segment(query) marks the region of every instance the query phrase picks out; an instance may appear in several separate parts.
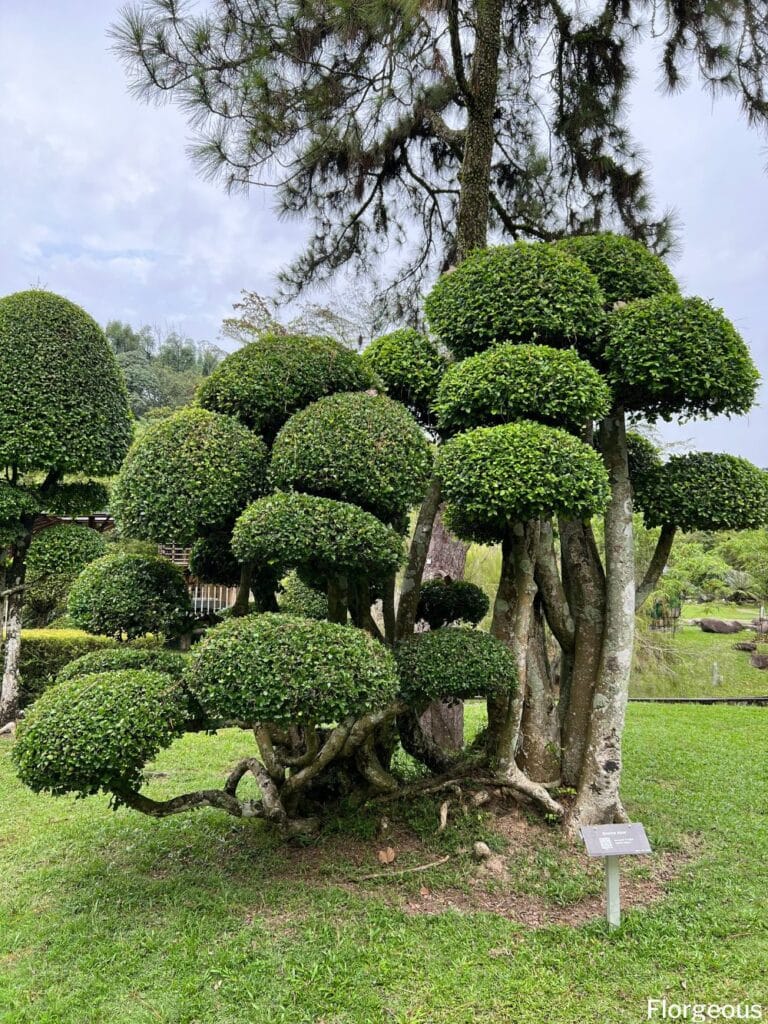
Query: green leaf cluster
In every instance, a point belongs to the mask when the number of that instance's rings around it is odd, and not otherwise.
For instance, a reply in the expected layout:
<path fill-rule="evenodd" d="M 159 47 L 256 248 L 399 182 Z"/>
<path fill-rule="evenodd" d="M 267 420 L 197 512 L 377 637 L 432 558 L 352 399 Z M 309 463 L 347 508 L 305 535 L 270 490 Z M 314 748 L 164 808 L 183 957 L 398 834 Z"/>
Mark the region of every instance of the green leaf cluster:
<path fill-rule="evenodd" d="M 414 635 L 399 645 L 395 651 L 402 696 L 410 703 L 421 705 L 440 699 L 452 699 L 461 700 L 500 692 L 512 694 L 517 690 L 517 670 L 513 654 L 502 642 L 484 632 L 466 627 L 445 628 Z"/>
<path fill-rule="evenodd" d="M 508 524 L 560 513 L 572 518 L 586 519 L 606 508 L 609 494 L 608 476 L 600 457 L 593 449 L 565 431 L 526 421 L 517 423 L 477 429 L 455 436 L 441 450 L 436 467 L 447 503 L 446 524 L 455 534 L 465 540 L 491 544 L 503 540 Z"/>
<path fill-rule="evenodd" d="M 114 648 L 118 642 L 112 637 L 91 635 L 78 629 L 32 629 L 24 628 L 22 635 L 20 662 L 20 703 L 23 708 L 36 699 L 54 680 L 67 664 L 88 653 Z"/>
<path fill-rule="evenodd" d="M 357 392 L 333 395 L 316 402 L 294 415 L 281 430 L 273 444 L 270 477 L 275 486 L 284 490 L 293 490 L 356 504 L 386 522 L 401 523 L 409 508 L 423 499 L 432 469 L 432 449 L 415 420 L 401 404 L 387 397 Z"/>
<path fill-rule="evenodd" d="M 641 413 L 647 421 L 668 420 L 677 415 L 688 417 L 746 413 L 754 402 L 759 376 L 745 343 L 723 312 L 701 299 L 664 294 L 633 302 L 615 311 L 610 318 L 604 354 L 608 379 L 615 393 L 616 401 L 629 411 Z"/>
<path fill-rule="evenodd" d="M 115 793 L 125 788 L 139 788 L 143 766 L 183 732 L 186 719 L 186 705 L 179 683 L 162 673 L 142 670 L 123 670 L 83 676 L 62 682 L 46 692 L 29 711 L 19 728 L 12 754 L 20 780 L 36 792 L 45 791 L 55 795 L 70 793 L 86 796 L 102 790 Z"/>
<path fill-rule="evenodd" d="M 691 453 L 672 457 L 648 480 L 637 502 L 648 526 L 674 525 L 686 532 L 697 530 L 711 531 L 753 529 L 768 524 L 768 473 L 741 457 L 718 453 Z"/>
<path fill-rule="evenodd" d="M 238 559 L 272 567 L 282 573 L 292 568 L 306 570 L 314 576 L 325 578 L 339 574 L 367 577 L 383 576 L 396 572 L 403 560 L 403 544 L 401 536 L 374 516 L 357 506 L 331 499 L 295 493 L 277 493 L 260 499 L 248 507 L 238 520 L 233 531 L 232 548 Z"/>
<path fill-rule="evenodd" d="M 16 486 L 4 480 L 0 480 L 0 527 L 15 528 L 22 518 L 32 518 L 37 515 L 40 510 L 40 500 L 35 494 L 23 487 Z"/>
<path fill-rule="evenodd" d="M 282 590 L 278 597 L 279 610 L 287 614 L 302 616 L 317 620 L 328 620 L 328 603 L 327 594 L 305 582 L 297 572 L 292 572 L 282 581 Z"/>
<path fill-rule="evenodd" d="M 45 622 L 65 600 L 72 583 L 86 565 L 105 554 L 106 544 L 102 535 L 87 527 L 72 524 L 49 527 L 34 535 L 28 553 L 24 595 L 25 611 L 29 611 L 36 620 Z"/>
<path fill-rule="evenodd" d="M 0 299 L 0 464 L 30 470 L 111 474 L 117 470 L 131 441 L 131 416 L 124 380 L 102 330 L 82 309 L 61 297 L 40 289 L 12 294 Z"/>
<path fill-rule="evenodd" d="M 489 610 L 489 600 L 484 590 L 475 584 L 464 580 L 453 580 L 449 578 L 434 578 L 423 583 L 420 590 L 416 619 L 426 621 L 433 631 L 447 625 L 460 622 L 475 625 L 481 621 Z"/>
<path fill-rule="evenodd" d="M 677 293 L 679 289 L 677 282 L 665 262 L 640 242 L 631 238 L 610 233 L 566 237 L 555 243 L 555 247 L 581 260 L 596 278 L 604 294 L 607 308 L 612 308 L 617 302 L 627 302 L 664 293 Z"/>
<path fill-rule="evenodd" d="M 207 409 L 233 416 L 270 442 L 285 422 L 293 413 L 319 398 L 337 392 L 365 390 L 377 384 L 374 374 L 358 354 L 331 338 L 276 334 L 262 336 L 226 357 L 200 387 L 197 396 L 197 403 Z"/>
<path fill-rule="evenodd" d="M 549 244 L 519 242 L 475 251 L 456 268 L 442 275 L 426 299 L 424 309 L 431 329 L 445 346 L 459 359 L 498 344 L 539 342 L 557 347 L 587 347 L 603 325 L 605 299 L 596 279 L 581 261 Z"/>
<path fill-rule="evenodd" d="M 123 645 L 98 649 L 82 655 L 64 666 L 56 676 L 56 685 L 69 680 L 84 676 L 127 670 L 142 670 L 162 673 L 176 680 L 181 680 L 187 661 L 187 656 L 175 651 L 165 649 L 161 647 L 131 646 Z"/>
<path fill-rule="evenodd" d="M 189 569 L 193 576 L 202 581 L 223 586 L 234 586 L 239 584 L 241 575 L 241 566 L 231 550 L 231 531 L 223 530 L 215 530 L 196 540 L 192 546 L 189 559 Z"/>
<path fill-rule="evenodd" d="M 248 723 L 267 722 L 282 725 L 309 723 L 332 723 L 386 706 L 396 695 L 398 682 L 393 655 L 364 630 L 280 613 L 255 615 L 230 620 L 210 630 L 194 650 L 186 678 L 187 684 L 210 716 L 240 720 Z"/>
<path fill-rule="evenodd" d="M 522 344 L 502 344 L 468 358 L 450 367 L 441 382 L 435 407 L 440 427 L 450 433 L 480 426 L 490 426 L 522 419 L 534 420 L 576 431 L 581 430 L 591 421 L 602 418 L 608 411 L 610 404 L 610 390 L 598 371 L 571 349 L 559 350 L 544 345 Z"/>
<path fill-rule="evenodd" d="M 99 481 L 74 481 L 60 483 L 46 496 L 45 505 L 45 511 L 56 515 L 73 517 L 86 516 L 94 512 L 108 510 L 110 502 L 110 491 L 107 485 Z"/>
<path fill-rule="evenodd" d="M 431 422 L 431 407 L 436 397 L 439 384 L 447 366 L 447 361 L 430 338 L 413 328 L 403 328 L 373 340 L 362 354 L 362 359 L 381 380 L 388 395 L 403 404 L 422 422 Z"/>
<path fill-rule="evenodd" d="M 191 614 L 190 600 L 181 570 L 167 559 L 134 554 L 105 555 L 87 566 L 73 584 L 68 597 L 68 613 L 76 624 L 91 633 L 130 639 L 151 633 L 168 636 L 178 633 L 188 621 Z"/>
<path fill-rule="evenodd" d="M 265 492 L 267 449 L 262 440 L 233 418 L 198 408 L 186 408 L 146 428 L 129 451 L 113 489 L 112 509 L 119 527 L 128 536 L 163 543 L 191 544 L 200 533 L 229 525 L 250 500 Z"/>

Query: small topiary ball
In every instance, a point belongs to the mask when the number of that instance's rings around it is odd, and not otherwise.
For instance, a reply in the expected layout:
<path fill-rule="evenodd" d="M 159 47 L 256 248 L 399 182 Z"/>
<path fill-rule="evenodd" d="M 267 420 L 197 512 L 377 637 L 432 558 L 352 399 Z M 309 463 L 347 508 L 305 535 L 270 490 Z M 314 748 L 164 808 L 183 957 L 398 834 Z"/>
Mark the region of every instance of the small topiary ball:
<path fill-rule="evenodd" d="M 227 356 L 201 385 L 197 395 L 197 402 L 204 408 L 234 416 L 269 442 L 293 413 L 319 398 L 337 392 L 365 390 L 377 384 L 375 376 L 357 354 L 331 338 L 296 335 L 267 335 Z"/>
<path fill-rule="evenodd" d="M 629 474 L 635 503 L 638 509 L 642 508 L 645 497 L 649 489 L 655 486 L 658 473 L 662 470 L 663 464 L 659 450 L 649 439 L 635 432 L 629 431 L 626 437 Z"/>
<path fill-rule="evenodd" d="M 399 687 L 392 653 L 361 629 L 284 614 L 264 614 L 232 619 L 211 630 L 194 650 L 186 681 L 209 715 L 251 723 L 262 722 L 286 725 L 334 723 L 384 707 L 393 700 Z"/>
<path fill-rule="evenodd" d="M 438 699 L 462 700 L 500 692 L 513 693 L 517 690 L 517 671 L 513 654 L 502 642 L 486 633 L 469 628 L 444 628 L 413 635 L 396 648 L 395 652 L 403 699 L 420 707 Z"/>
<path fill-rule="evenodd" d="M 20 780 L 34 791 L 45 791 L 55 795 L 70 793 L 86 796 L 102 790 L 117 794 L 126 789 L 137 789 L 142 785 L 142 768 L 184 731 L 186 717 L 186 703 L 179 684 L 163 673 L 134 670 L 126 670 L 83 676 L 62 682 L 48 690 L 35 702 L 20 725 L 12 754 Z"/>
<path fill-rule="evenodd" d="M 664 293 L 677 293 L 679 289 L 677 282 L 665 262 L 640 242 L 627 237 L 608 233 L 577 236 L 562 239 L 555 243 L 556 248 L 580 259 L 595 276 L 604 294 L 607 307 L 611 308 L 618 302 L 627 302 Z"/>
<path fill-rule="evenodd" d="M 423 583 L 420 589 L 419 601 L 416 619 L 426 621 L 432 630 L 454 623 L 463 622 L 475 625 L 481 621 L 489 610 L 489 600 L 482 588 L 468 581 L 445 578 L 436 578 Z"/>
<path fill-rule="evenodd" d="M 393 529 L 359 507 L 330 499 L 294 493 L 279 493 L 262 498 L 251 505 L 238 520 L 233 531 L 232 547 L 235 554 L 241 561 L 250 561 L 284 572 L 292 568 L 302 569 L 322 578 L 344 573 L 351 576 L 378 577 L 395 573 L 403 559 L 403 540 Z"/>
<path fill-rule="evenodd" d="M 456 268 L 443 275 L 426 298 L 425 311 L 431 329 L 458 359 L 504 342 L 517 343 L 541 342 L 556 347 L 587 346 L 603 325 L 605 298 L 595 278 L 582 262 L 549 244 L 517 242 L 513 245 L 494 247 L 474 252 Z"/>
<path fill-rule="evenodd" d="M 648 526 L 673 525 L 684 531 L 710 531 L 755 529 L 768 524 L 768 474 L 745 459 L 733 455 L 713 453 L 690 453 L 671 457 L 651 479 L 637 502 Z"/>
<path fill-rule="evenodd" d="M 4 480 L 0 480 L 0 526 L 15 527 L 22 518 L 32 519 L 41 511 L 40 501 L 37 496 L 25 488 L 12 485 Z"/>
<path fill-rule="evenodd" d="M 125 383 L 102 329 L 79 307 L 57 295 L 40 289 L 11 294 L 0 300 L 0 464 L 25 469 L 110 475 L 117 471 L 131 440 L 132 420 Z"/>
<path fill-rule="evenodd" d="M 572 430 L 582 430 L 589 423 L 606 415 L 610 405 L 610 390 L 597 370 L 571 350 L 558 350 L 542 345 L 520 345 L 504 344 L 470 357 L 450 367 L 442 380 L 435 405 L 440 428 L 451 433 L 479 426 L 488 426 L 524 419 L 535 420 Z"/>
<path fill-rule="evenodd" d="M 447 361 L 429 338 L 412 328 L 404 328 L 373 340 L 362 354 L 362 359 L 381 380 L 388 395 L 403 404 L 422 422 L 431 423 L 431 407 L 437 394 L 438 386 L 447 366 Z"/>
<path fill-rule="evenodd" d="M 108 510 L 110 502 L 110 490 L 104 483 L 97 481 L 59 483 L 49 496 L 46 496 L 45 507 L 46 512 L 62 516 L 76 517 L 89 515 L 96 512 Z"/>
<path fill-rule="evenodd" d="M 189 620 L 192 609 L 182 570 L 166 559 L 135 554 L 106 555 L 87 566 L 73 584 L 68 597 L 68 613 L 79 627 L 90 633 L 132 639 L 149 633 L 170 636 L 182 630 Z"/>
<path fill-rule="evenodd" d="M 722 312 L 701 299 L 665 294 L 631 303 L 612 314 L 604 352 L 608 378 L 618 401 L 629 411 L 640 412 L 650 423 L 660 419 L 669 420 L 675 415 L 708 417 L 720 414 L 744 414 L 754 403 L 759 376 L 744 341 Z"/>
<path fill-rule="evenodd" d="M 274 442 L 269 473 L 273 482 L 279 489 L 294 490 L 356 504 L 386 522 L 401 522 L 409 508 L 422 499 L 429 481 L 433 460 L 430 445 L 414 419 L 402 405 L 384 396 L 348 392 L 324 398 L 295 414 L 285 425 Z"/>
<path fill-rule="evenodd" d="M 122 646 L 89 652 L 75 659 L 64 666 L 56 677 L 56 684 L 80 677 L 126 670 L 139 670 L 165 674 L 173 679 L 180 680 L 188 659 L 181 653 L 161 648 L 148 647 L 142 648 Z"/>
<path fill-rule="evenodd" d="M 302 616 L 316 620 L 328 620 L 328 601 L 326 593 L 311 586 L 307 583 L 295 572 L 291 572 L 282 583 L 282 591 L 278 598 L 280 611 L 287 614 Z"/>
<path fill-rule="evenodd" d="M 267 448 L 262 440 L 232 418 L 197 408 L 186 408 L 147 428 L 129 451 L 113 490 L 112 509 L 119 526 L 128 536 L 160 543 L 192 544 L 198 534 L 208 529 L 226 527 L 246 505 L 265 491 Z"/>
<path fill-rule="evenodd" d="M 556 514 L 584 520 L 605 509 L 610 494 L 607 473 L 598 453 L 572 435 L 558 429 L 523 421 L 519 423 L 478 429 L 456 436 L 441 449 L 437 467 L 447 504 L 446 521 L 449 528 L 461 539 L 483 543 L 497 543 L 503 539 L 510 524 Z"/>

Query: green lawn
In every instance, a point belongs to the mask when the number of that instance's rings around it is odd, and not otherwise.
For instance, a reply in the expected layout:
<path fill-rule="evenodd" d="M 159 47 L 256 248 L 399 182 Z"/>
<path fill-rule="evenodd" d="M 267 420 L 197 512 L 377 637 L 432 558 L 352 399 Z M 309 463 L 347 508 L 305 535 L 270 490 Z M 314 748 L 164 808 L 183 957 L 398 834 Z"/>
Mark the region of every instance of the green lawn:
<path fill-rule="evenodd" d="M 630 696 L 642 697 L 682 696 L 687 697 L 712 696 L 745 696 L 768 695 L 768 671 L 751 667 L 749 653 L 734 650 L 735 642 L 754 640 L 756 635 L 750 631 L 732 635 L 704 634 L 697 626 L 684 625 L 674 634 L 642 630 L 637 635 L 635 670 L 630 688 Z M 759 644 L 760 649 L 768 653 L 768 644 Z"/>
<path fill-rule="evenodd" d="M 311 848 L 285 849 L 258 823 L 237 823 L 211 810 L 157 822 L 124 810 L 111 813 L 102 797 L 79 801 L 34 796 L 16 783 L 8 755 L 11 743 L 0 740 L 0 1021 L 4 1024 L 193 1024 L 406 1024 L 639 1022 L 646 1019 L 646 998 L 711 1002 L 768 1002 L 766 890 L 768 886 L 768 712 L 763 709 L 631 706 L 629 712 L 625 795 L 634 817 L 645 822 L 657 856 L 654 864 L 626 869 L 637 880 L 683 849 L 690 854 L 678 862 L 663 899 L 628 914 L 619 933 L 609 935 L 599 918 L 577 928 L 561 925 L 533 928 L 476 907 L 522 893 L 537 898 L 539 909 L 566 910 L 600 894 L 600 869 L 573 855 L 555 832 L 538 825 L 506 842 L 477 811 L 453 815 L 447 833 L 437 836 L 434 802 L 386 809 L 399 867 L 450 856 L 436 871 L 357 883 L 359 876 L 381 869 L 375 856 L 383 841 L 374 833 L 382 812 L 349 819 Z M 249 741 L 234 730 L 215 737 L 188 736 L 157 762 L 153 790 L 166 793 L 216 780 Z M 466 847 L 479 836 L 507 855 L 507 879 L 480 883 Z M 443 898 L 460 908 L 438 913 L 413 912 Z M 476 728 L 479 709 L 472 707 L 468 717 Z"/>

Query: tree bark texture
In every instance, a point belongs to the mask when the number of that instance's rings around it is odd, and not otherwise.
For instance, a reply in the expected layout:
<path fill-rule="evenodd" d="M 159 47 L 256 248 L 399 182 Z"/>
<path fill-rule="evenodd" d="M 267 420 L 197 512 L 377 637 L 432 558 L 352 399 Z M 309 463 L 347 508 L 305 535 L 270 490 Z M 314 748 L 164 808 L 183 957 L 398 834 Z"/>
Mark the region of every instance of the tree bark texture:
<path fill-rule="evenodd" d="M 545 620 L 542 601 L 538 596 L 534 602 L 532 617 L 532 630 L 528 644 L 527 661 L 527 690 L 524 703 L 522 721 L 522 739 L 518 761 L 521 767 L 532 781 L 550 784 L 557 782 L 560 777 L 560 729 L 558 713 L 558 679 L 548 651 Z"/>
<path fill-rule="evenodd" d="M 583 825 L 610 823 L 626 819 L 619 793 L 622 762 L 621 748 L 633 651 L 635 604 L 635 577 L 631 489 L 629 480 L 624 412 L 619 408 L 605 419 L 600 430 L 600 443 L 611 483 L 611 498 L 605 517 L 606 579 L 606 619 L 598 673 L 595 683 L 585 753 L 571 825 L 574 829 Z"/>
<path fill-rule="evenodd" d="M 21 646 L 23 591 L 26 573 L 26 561 L 27 551 L 32 538 L 31 525 L 27 532 L 14 546 L 13 560 L 6 576 L 9 592 L 7 618 L 5 631 L 3 675 L 0 687 L 0 727 L 17 719 L 19 712 L 19 702 L 20 680 L 19 670 Z"/>

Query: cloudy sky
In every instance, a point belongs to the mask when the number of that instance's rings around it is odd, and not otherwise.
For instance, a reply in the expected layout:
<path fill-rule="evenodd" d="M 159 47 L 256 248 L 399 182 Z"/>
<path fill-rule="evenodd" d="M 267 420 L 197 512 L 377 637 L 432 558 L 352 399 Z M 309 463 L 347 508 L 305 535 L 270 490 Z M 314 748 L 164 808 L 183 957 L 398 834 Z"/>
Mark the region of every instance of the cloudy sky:
<path fill-rule="evenodd" d="M 189 133 L 182 116 L 172 107 L 143 106 L 128 95 L 122 70 L 108 49 L 106 31 L 120 4 L 107 0 L 36 0 L 33 19 L 27 0 L 1 0 L 0 15 L 0 295 L 39 283 L 82 304 L 100 323 L 112 318 L 175 327 L 199 339 L 215 340 L 220 323 L 244 287 L 268 294 L 274 290 L 274 272 L 302 245 L 302 224 L 278 222 L 270 208 L 270 196 L 255 191 L 249 199 L 227 196 L 216 186 L 198 179 L 185 154 Z M 768 143 L 746 127 L 733 102 L 713 103 L 694 85 L 675 99 L 659 94 L 651 59 L 636 83 L 632 105 L 633 127 L 650 160 L 659 205 L 676 210 L 681 226 L 681 252 L 672 267 L 688 293 L 702 295 L 723 307 L 750 345 L 764 378 L 768 371 Z M 747 418 L 664 428 L 668 440 L 691 441 L 699 448 L 735 452 L 768 466 L 768 389 L 762 388 L 761 405 Z"/>

